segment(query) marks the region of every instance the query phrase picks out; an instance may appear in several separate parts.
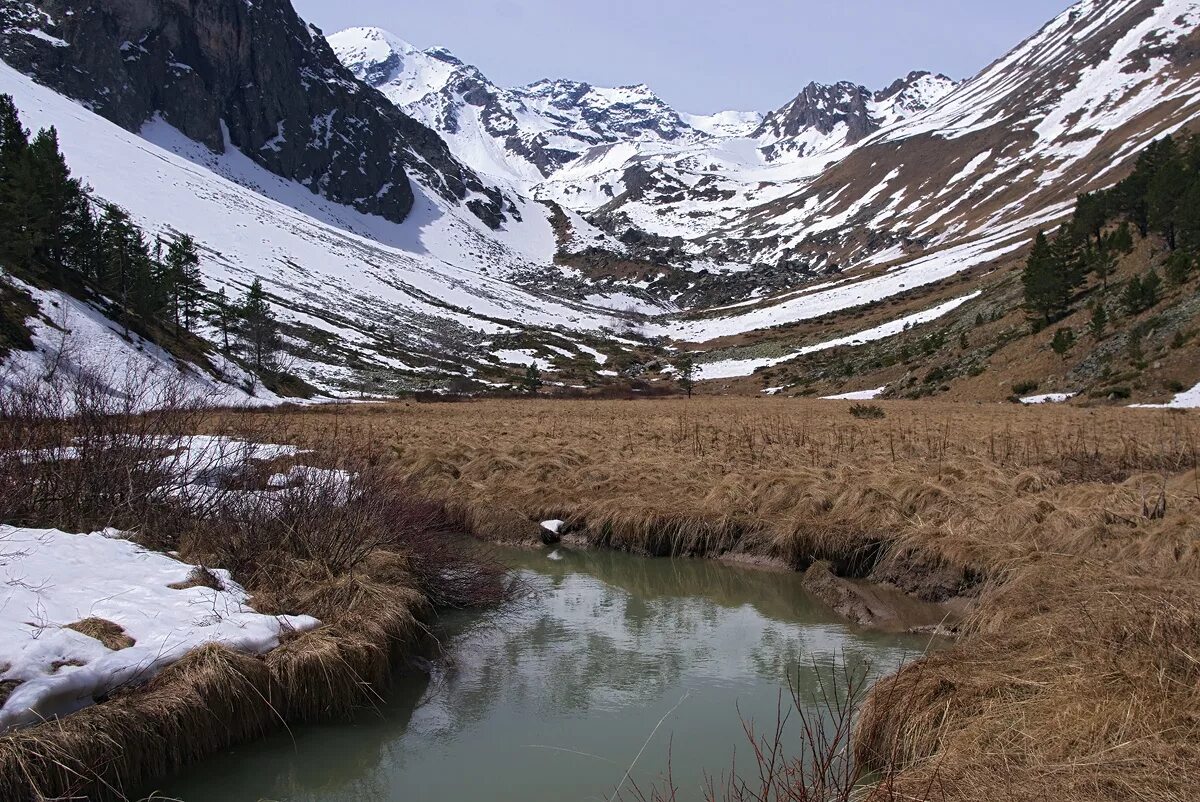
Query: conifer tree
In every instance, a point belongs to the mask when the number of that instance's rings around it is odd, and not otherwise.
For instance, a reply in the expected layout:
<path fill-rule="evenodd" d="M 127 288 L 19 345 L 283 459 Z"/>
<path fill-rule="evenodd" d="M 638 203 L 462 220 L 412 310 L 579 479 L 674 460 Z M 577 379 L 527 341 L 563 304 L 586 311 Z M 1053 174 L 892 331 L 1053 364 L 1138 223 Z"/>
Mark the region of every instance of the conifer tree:
<path fill-rule="evenodd" d="M 1152 268 L 1141 281 L 1142 307 L 1147 310 L 1158 304 L 1160 297 L 1161 280 L 1156 270 Z"/>
<path fill-rule="evenodd" d="M 79 182 L 72 178 L 64 157 L 59 148 L 56 130 L 52 127 L 38 132 L 30 144 L 25 157 L 24 180 L 24 200 L 29 252 L 38 266 L 59 269 L 63 268 L 64 254 L 67 247 L 66 233 L 69 217 L 81 192 Z"/>
<path fill-rule="evenodd" d="M 1092 313 L 1089 325 L 1089 330 L 1095 340 L 1099 340 L 1104 334 L 1108 324 L 1108 316 L 1105 305 L 1102 301 L 1096 301 L 1092 307 Z"/>
<path fill-rule="evenodd" d="M 1173 285 L 1177 286 L 1186 282 L 1193 268 L 1196 257 L 1190 252 L 1179 250 L 1169 255 L 1165 264 L 1165 271 L 1166 279 Z"/>
<path fill-rule="evenodd" d="M 1073 331 L 1068 328 L 1061 328 L 1056 331 L 1051 343 L 1052 350 L 1061 357 L 1065 357 L 1074 345 L 1075 339 Z"/>
<path fill-rule="evenodd" d="M 1107 221 L 1109 212 L 1107 207 L 1106 196 L 1102 193 L 1086 193 L 1078 197 L 1074 217 L 1074 228 L 1083 237 L 1095 237 L 1097 247 L 1102 246 L 1104 225 Z"/>
<path fill-rule="evenodd" d="M 142 232 L 134 225 L 126 212 L 113 204 L 109 204 L 104 207 L 98 226 L 99 257 L 101 261 L 100 282 L 101 288 L 119 303 L 121 322 L 127 333 L 130 313 L 150 305 L 149 293 L 141 284 L 152 280 L 149 256 Z"/>
<path fill-rule="evenodd" d="M 1119 254 L 1128 254 L 1133 251 L 1134 245 L 1131 228 L 1128 222 L 1122 222 L 1117 228 L 1106 240 L 1106 249 Z"/>
<path fill-rule="evenodd" d="M 280 345 L 278 326 L 266 296 L 261 280 L 256 278 L 249 289 L 239 311 L 241 333 L 248 347 L 256 370 L 260 371 L 271 365 L 274 356 Z"/>
<path fill-rule="evenodd" d="M 688 398 L 692 398 L 696 382 L 697 367 L 693 356 L 689 353 L 685 353 L 676 363 L 677 377 L 677 381 L 680 387 L 686 394 Z"/>
<path fill-rule="evenodd" d="M 211 297 L 207 315 L 209 322 L 220 331 L 222 342 L 222 353 L 228 357 L 231 353 L 231 336 L 237 324 L 237 310 L 230 300 L 224 286 Z"/>
<path fill-rule="evenodd" d="M 1103 246 L 1087 252 L 1087 263 L 1090 271 L 1097 276 L 1101 281 L 1103 289 L 1107 290 L 1109 277 L 1115 272 L 1117 261 L 1116 254 L 1111 248 Z"/>
<path fill-rule="evenodd" d="M 0 254 L 6 259 L 23 266 L 27 265 L 31 254 L 27 251 L 28 239 L 26 228 L 24 197 L 28 184 L 27 173 L 29 140 L 28 133 L 21 123 L 15 105 L 10 95 L 0 95 Z"/>
<path fill-rule="evenodd" d="M 182 234 L 170 244 L 166 258 L 166 262 L 173 291 L 173 311 L 174 321 L 177 331 L 183 325 L 190 328 L 199 309 L 203 287 L 203 283 L 199 267 L 199 257 L 195 241 L 190 235 Z"/>
<path fill-rule="evenodd" d="M 1165 236 L 1169 248 L 1174 251 L 1178 245 L 1177 231 L 1178 213 L 1181 201 L 1188 187 L 1188 178 L 1183 160 L 1174 141 L 1169 136 L 1160 143 L 1157 165 L 1146 186 L 1146 209 L 1148 226 Z"/>
<path fill-rule="evenodd" d="M 540 372 L 535 362 L 532 362 L 527 366 L 526 371 L 521 383 L 521 390 L 527 394 L 534 395 L 541 389 L 543 383 Z"/>
<path fill-rule="evenodd" d="M 1122 296 L 1122 302 L 1127 312 L 1132 315 L 1140 312 L 1143 308 L 1143 297 L 1142 282 L 1140 277 L 1134 276 L 1128 283 Z"/>
<path fill-rule="evenodd" d="M 1044 232 L 1039 231 L 1022 276 L 1026 308 L 1034 315 L 1042 317 L 1046 323 L 1050 322 L 1053 313 L 1065 307 L 1069 298 L 1070 287 L 1065 271 L 1057 264 L 1055 251 Z"/>

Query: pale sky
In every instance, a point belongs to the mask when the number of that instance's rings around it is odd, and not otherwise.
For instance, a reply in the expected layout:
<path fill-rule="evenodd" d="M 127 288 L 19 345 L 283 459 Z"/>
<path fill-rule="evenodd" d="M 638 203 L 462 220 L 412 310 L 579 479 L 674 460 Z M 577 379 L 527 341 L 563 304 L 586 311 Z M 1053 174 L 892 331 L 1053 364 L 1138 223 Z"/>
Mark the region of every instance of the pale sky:
<path fill-rule="evenodd" d="M 522 85 L 543 78 L 569 78 L 605 86 L 646 83 L 680 112 L 707 113 L 727 109 L 766 111 L 783 105 L 810 81 L 829 83 L 847 79 L 878 89 L 916 68 L 945 73 L 956 78 L 969 78 L 1072 4 L 1067 0 L 719 0 L 427 0 L 292 0 L 300 15 L 329 33 L 357 25 L 381 27 L 420 48 L 444 46 L 502 86 Z"/>

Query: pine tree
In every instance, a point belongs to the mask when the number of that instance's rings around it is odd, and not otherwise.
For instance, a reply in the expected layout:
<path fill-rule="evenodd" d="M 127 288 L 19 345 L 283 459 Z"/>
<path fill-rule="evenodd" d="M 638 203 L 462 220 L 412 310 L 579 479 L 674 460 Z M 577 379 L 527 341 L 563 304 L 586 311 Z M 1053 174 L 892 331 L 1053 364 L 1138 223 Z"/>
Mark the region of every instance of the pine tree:
<path fill-rule="evenodd" d="M 1147 309 L 1151 308 L 1159 302 L 1160 298 L 1161 279 L 1156 271 L 1152 268 L 1142 280 L 1141 284 L 1142 304 L 1142 308 Z"/>
<path fill-rule="evenodd" d="M 248 347 L 256 370 L 261 371 L 272 364 L 274 355 L 281 345 L 277 323 L 260 280 L 256 278 L 249 289 L 239 311 L 241 333 Z"/>
<path fill-rule="evenodd" d="M 0 95 L 0 254 L 7 260 L 23 266 L 28 264 L 32 255 L 28 250 L 25 196 L 28 186 L 28 158 L 29 140 L 28 133 L 21 124 L 18 113 L 10 95 Z"/>
<path fill-rule="evenodd" d="M 677 381 L 680 387 L 686 394 L 688 398 L 692 398 L 696 382 L 697 367 L 693 356 L 689 353 L 686 353 L 679 358 L 675 365 L 677 372 Z"/>
<path fill-rule="evenodd" d="M 1097 247 L 1102 246 L 1103 234 L 1103 229 L 1109 215 L 1106 196 L 1102 193 L 1086 193 L 1078 197 L 1074 216 L 1073 225 L 1078 234 L 1083 237 L 1095 237 Z"/>
<path fill-rule="evenodd" d="M 1187 281 L 1194 265 L 1196 257 L 1189 251 L 1179 250 L 1170 254 L 1165 263 L 1165 274 L 1167 281 L 1176 286 L 1183 284 Z"/>
<path fill-rule="evenodd" d="M 1181 199 L 1179 206 L 1176 212 L 1176 224 L 1178 235 L 1178 246 L 1192 252 L 1200 251 L 1200 173 L 1192 172 L 1188 188 Z"/>
<path fill-rule="evenodd" d="M 1108 317 L 1105 305 L 1102 301 L 1097 300 L 1092 306 L 1092 313 L 1089 325 L 1089 330 L 1094 339 L 1099 340 L 1104 335 L 1108 322 Z"/>
<path fill-rule="evenodd" d="M 539 370 L 535 362 L 532 362 L 527 366 L 526 371 L 521 383 L 521 388 L 523 392 L 530 395 L 534 395 L 539 391 L 543 384 Z"/>
<path fill-rule="evenodd" d="M 1117 259 L 1115 251 L 1108 247 L 1103 246 L 1097 249 L 1088 251 L 1087 262 L 1090 271 L 1100 279 L 1104 290 L 1108 289 L 1108 279 L 1116 271 Z"/>
<path fill-rule="evenodd" d="M 68 244 L 65 237 L 69 217 L 81 192 L 80 183 L 72 178 L 64 157 L 59 148 L 56 130 L 52 127 L 40 131 L 31 142 L 26 155 L 25 176 L 25 212 L 29 253 L 39 266 L 57 270 L 62 268 Z"/>
<path fill-rule="evenodd" d="M 1143 308 L 1143 300 L 1144 296 L 1142 288 L 1142 282 L 1140 277 L 1134 276 L 1127 284 L 1122 297 L 1122 302 L 1128 313 L 1132 315 L 1140 312 Z"/>
<path fill-rule="evenodd" d="M 101 264 L 99 282 L 102 290 L 119 303 L 121 323 L 128 334 L 129 314 L 140 313 L 152 304 L 153 293 L 144 284 L 152 282 L 151 262 L 142 233 L 133 223 L 126 212 L 113 204 L 109 204 L 104 207 L 98 226 L 99 257 Z"/>
<path fill-rule="evenodd" d="M 1066 288 L 1062 305 L 1064 311 L 1069 303 L 1069 291 L 1082 285 L 1085 281 L 1088 267 L 1084 245 L 1079 236 L 1073 229 L 1067 228 L 1060 232 L 1051 244 L 1052 259 L 1056 270 L 1060 272 Z"/>
<path fill-rule="evenodd" d="M 6 94 L 0 94 L 0 163 L 5 166 L 16 164 L 23 156 L 29 145 L 29 133 L 21 124 L 18 112 L 12 97 Z"/>
<path fill-rule="evenodd" d="M 231 353 L 231 342 L 230 338 L 237 324 L 237 311 L 235 307 L 230 301 L 226 291 L 223 286 L 219 291 L 212 296 L 207 312 L 207 316 L 211 324 L 220 332 L 222 340 L 222 353 L 228 357 Z"/>
<path fill-rule="evenodd" d="M 166 258 L 166 262 L 174 291 L 174 320 L 177 332 L 181 323 L 186 327 L 191 328 L 199 308 L 203 287 L 203 283 L 199 266 L 199 256 L 195 242 L 191 236 L 183 233 L 170 244 Z"/>
<path fill-rule="evenodd" d="M 1061 328 L 1056 331 L 1051 343 L 1052 350 L 1061 357 L 1065 357 L 1074 345 L 1075 339 L 1073 331 L 1068 328 Z"/>
<path fill-rule="evenodd" d="M 71 200 L 67 210 L 61 235 L 62 243 L 61 263 L 64 268 L 81 276 L 85 281 L 98 282 L 100 277 L 100 262 L 98 252 L 99 228 L 86 190 L 80 186 L 80 191 Z"/>
<path fill-rule="evenodd" d="M 1069 299 L 1070 287 L 1065 270 L 1061 268 L 1057 261 L 1057 254 L 1044 233 L 1039 230 L 1022 276 L 1026 308 L 1032 313 L 1043 318 L 1046 323 L 1050 323 L 1052 313 L 1065 308 Z"/>
<path fill-rule="evenodd" d="M 1119 254 L 1128 254 L 1133 251 L 1134 245 L 1131 228 L 1128 222 L 1122 222 L 1117 228 L 1106 240 L 1106 249 Z"/>
<path fill-rule="evenodd" d="M 1174 141 L 1169 136 L 1160 143 L 1157 166 L 1146 187 L 1146 208 L 1149 227 L 1161 233 L 1167 239 L 1168 247 L 1173 251 L 1177 246 L 1177 215 L 1182 198 L 1188 187 L 1188 178 L 1183 160 Z"/>

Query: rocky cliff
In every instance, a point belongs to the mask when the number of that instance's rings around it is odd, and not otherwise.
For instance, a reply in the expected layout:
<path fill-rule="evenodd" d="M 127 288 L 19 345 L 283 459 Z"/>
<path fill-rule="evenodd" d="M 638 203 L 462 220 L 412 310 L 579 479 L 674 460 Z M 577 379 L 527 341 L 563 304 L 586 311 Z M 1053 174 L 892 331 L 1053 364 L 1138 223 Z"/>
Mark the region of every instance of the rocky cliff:
<path fill-rule="evenodd" d="M 36 4 L 2 0 L 0 7 L 0 56 L 45 85 L 83 102 L 103 116 L 134 132 L 156 116 L 218 153 L 231 146 L 278 175 L 292 179 L 337 202 L 399 222 L 407 216 L 414 199 L 408 173 L 448 199 L 459 201 L 474 193 L 480 194 L 468 206 L 493 227 L 503 221 L 503 198 L 452 157 L 441 138 L 358 81 L 335 57 L 319 31 L 300 20 L 287 0 L 155 0 L 40 0 Z"/>

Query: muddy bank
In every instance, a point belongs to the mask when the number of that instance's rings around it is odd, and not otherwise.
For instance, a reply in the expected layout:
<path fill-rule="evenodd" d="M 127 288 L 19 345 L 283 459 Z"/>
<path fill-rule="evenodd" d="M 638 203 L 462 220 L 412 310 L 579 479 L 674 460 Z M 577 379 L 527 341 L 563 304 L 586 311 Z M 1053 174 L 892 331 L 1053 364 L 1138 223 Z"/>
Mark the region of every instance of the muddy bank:
<path fill-rule="evenodd" d="M 503 536 L 489 538 L 494 542 L 535 549 L 563 544 L 576 548 L 624 551 L 649 558 L 682 557 L 713 560 L 770 571 L 804 574 L 803 587 L 840 615 L 859 626 L 889 632 L 922 632 L 952 638 L 977 594 L 984 577 L 977 572 L 932 559 L 912 549 L 890 549 L 882 542 L 847 550 L 845 554 L 803 555 L 798 562 L 773 554 L 767 541 L 741 536 L 717 549 L 680 549 L 668 535 L 646 537 L 636 547 L 616 540 L 579 522 L 549 521 L 537 523 L 506 515 L 509 524 Z"/>

